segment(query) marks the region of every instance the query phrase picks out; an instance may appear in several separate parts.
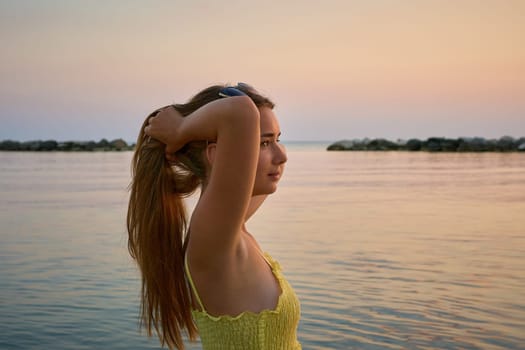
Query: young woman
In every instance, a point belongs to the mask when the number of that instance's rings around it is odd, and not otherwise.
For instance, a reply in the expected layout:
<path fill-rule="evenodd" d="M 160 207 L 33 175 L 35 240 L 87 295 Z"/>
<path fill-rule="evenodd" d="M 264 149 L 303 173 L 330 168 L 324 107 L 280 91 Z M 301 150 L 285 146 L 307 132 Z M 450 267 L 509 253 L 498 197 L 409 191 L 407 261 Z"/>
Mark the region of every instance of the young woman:
<path fill-rule="evenodd" d="M 180 331 L 185 330 L 192 341 L 199 333 L 204 349 L 301 349 L 295 334 L 301 311 L 297 297 L 281 272 L 279 264 L 262 251 L 255 239 L 246 229 L 245 222 L 258 208 L 266 196 L 276 191 L 287 158 L 284 148 L 279 142 L 280 128 L 273 110 L 273 103 L 246 84 L 239 83 L 236 87 L 213 86 L 201 91 L 187 103 L 164 107 L 149 115 L 140 131 L 132 165 L 132 179 L 127 221 L 130 253 L 136 260 L 142 274 L 141 319 L 150 336 L 155 331 L 163 344 L 171 348 L 184 349 Z M 200 196 L 188 224 L 183 199 L 193 192 L 200 187 Z"/>

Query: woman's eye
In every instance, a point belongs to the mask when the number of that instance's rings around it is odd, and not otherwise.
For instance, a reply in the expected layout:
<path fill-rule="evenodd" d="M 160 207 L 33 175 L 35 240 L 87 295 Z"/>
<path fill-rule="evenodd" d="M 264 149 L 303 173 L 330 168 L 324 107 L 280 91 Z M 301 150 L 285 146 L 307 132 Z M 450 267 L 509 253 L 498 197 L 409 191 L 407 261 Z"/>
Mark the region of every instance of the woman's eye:
<path fill-rule="evenodd" d="M 265 140 L 267 141 L 262 141 L 261 144 L 262 147 L 266 147 L 269 146 L 270 142 L 271 141 Z"/>

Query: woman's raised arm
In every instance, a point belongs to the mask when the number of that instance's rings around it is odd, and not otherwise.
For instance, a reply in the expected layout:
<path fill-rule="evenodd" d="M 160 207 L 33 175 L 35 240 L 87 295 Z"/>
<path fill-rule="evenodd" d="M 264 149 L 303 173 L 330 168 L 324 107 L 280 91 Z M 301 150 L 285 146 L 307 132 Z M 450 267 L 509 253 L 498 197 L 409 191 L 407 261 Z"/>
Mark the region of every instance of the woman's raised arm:
<path fill-rule="evenodd" d="M 206 150 L 204 156 L 208 161 L 208 173 L 199 202 L 194 210 L 191 222 L 191 239 L 192 261 L 208 261 L 219 254 L 230 253 L 237 245 L 252 193 L 259 153 L 260 131 L 259 111 L 248 96 L 239 96 L 216 100 L 207 104 L 184 118 L 171 108 L 166 108 L 150 119 L 149 124 L 144 131 L 150 136 L 156 138 L 166 144 L 168 153 L 176 151 L 189 142 L 199 140 L 208 140 L 216 142 Z"/>

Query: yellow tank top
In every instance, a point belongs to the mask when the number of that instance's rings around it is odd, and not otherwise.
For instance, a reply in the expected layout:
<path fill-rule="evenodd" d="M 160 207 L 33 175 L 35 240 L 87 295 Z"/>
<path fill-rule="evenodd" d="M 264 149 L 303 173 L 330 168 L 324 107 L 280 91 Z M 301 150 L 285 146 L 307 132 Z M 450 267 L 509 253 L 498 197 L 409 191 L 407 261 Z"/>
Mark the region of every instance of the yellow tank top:
<path fill-rule="evenodd" d="M 302 347 L 297 340 L 296 331 L 300 316 L 300 305 L 295 293 L 290 285 L 283 276 L 279 263 L 266 252 L 263 256 L 270 266 L 273 273 L 279 284 L 281 291 L 276 308 L 272 310 L 264 310 L 258 313 L 246 311 L 236 316 L 223 315 L 219 316 L 213 316 L 207 313 L 202 303 L 192 279 L 186 259 L 185 266 L 188 281 L 202 311 L 193 309 L 192 314 L 198 330 L 204 350 L 298 350 Z"/>

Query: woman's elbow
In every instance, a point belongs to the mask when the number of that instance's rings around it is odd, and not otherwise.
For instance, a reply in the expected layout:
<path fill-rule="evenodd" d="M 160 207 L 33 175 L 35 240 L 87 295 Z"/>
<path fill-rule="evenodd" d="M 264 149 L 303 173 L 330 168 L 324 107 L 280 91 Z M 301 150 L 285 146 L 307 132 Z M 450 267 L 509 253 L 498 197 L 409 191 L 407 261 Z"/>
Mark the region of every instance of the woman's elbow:
<path fill-rule="evenodd" d="M 236 96 L 228 98 L 230 101 L 231 115 L 236 118 L 241 118 L 247 120 L 252 120 L 258 124 L 260 116 L 259 110 L 255 104 L 250 97 L 246 96 Z"/>

